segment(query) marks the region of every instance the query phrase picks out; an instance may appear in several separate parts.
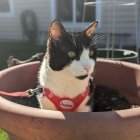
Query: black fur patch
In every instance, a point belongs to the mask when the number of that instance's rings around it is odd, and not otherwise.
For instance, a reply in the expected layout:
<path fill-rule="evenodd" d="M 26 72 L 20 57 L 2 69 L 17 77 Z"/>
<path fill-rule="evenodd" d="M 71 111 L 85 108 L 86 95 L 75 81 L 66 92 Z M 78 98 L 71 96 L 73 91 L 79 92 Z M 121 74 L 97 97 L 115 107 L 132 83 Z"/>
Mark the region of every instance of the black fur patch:
<path fill-rule="evenodd" d="M 79 60 L 81 55 L 84 48 L 88 48 L 88 47 L 90 44 L 90 39 L 85 36 L 84 33 L 76 33 L 72 35 L 67 33 L 65 36 L 63 36 L 57 40 L 50 39 L 49 48 L 49 64 L 51 68 L 55 71 L 59 71 L 61 70 L 68 65 L 70 65 L 73 60 Z M 68 56 L 68 52 L 71 52 L 69 51 L 74 51 L 76 53 L 76 57 L 74 58 L 73 59 Z M 96 53 L 94 53 L 94 55 L 90 57 L 93 59 L 97 58 L 96 57 Z M 95 52 L 95 48 L 93 47 L 89 49 L 92 50 L 93 48 Z M 74 42 L 73 40 L 74 38 Z"/>
<path fill-rule="evenodd" d="M 76 79 L 83 80 L 89 76 L 87 75 L 84 75 L 82 76 L 75 77 L 78 78 Z"/>

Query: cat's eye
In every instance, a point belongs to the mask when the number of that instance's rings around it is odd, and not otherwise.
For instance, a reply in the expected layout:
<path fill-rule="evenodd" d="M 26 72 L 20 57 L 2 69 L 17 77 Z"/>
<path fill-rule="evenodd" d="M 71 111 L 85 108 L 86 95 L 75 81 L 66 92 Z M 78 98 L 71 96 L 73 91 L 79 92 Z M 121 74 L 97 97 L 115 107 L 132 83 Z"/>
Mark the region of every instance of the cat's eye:
<path fill-rule="evenodd" d="M 89 52 L 89 56 L 93 56 L 94 55 L 94 51 L 93 50 Z"/>
<path fill-rule="evenodd" d="M 68 56 L 71 58 L 75 58 L 76 57 L 76 53 L 74 51 L 70 51 L 69 53 L 68 51 Z"/>

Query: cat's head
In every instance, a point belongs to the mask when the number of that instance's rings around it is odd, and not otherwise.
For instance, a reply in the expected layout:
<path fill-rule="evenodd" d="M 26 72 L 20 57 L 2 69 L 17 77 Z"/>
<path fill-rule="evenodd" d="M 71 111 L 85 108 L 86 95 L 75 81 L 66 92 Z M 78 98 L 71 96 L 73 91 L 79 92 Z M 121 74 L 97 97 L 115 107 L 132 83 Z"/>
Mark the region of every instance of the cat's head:
<path fill-rule="evenodd" d="M 76 78 L 82 80 L 90 76 L 93 72 L 96 59 L 96 49 L 93 42 L 94 35 L 93 34 L 95 30 L 97 27 L 98 23 L 97 21 L 93 22 L 90 26 L 81 32 L 73 33 L 68 33 L 63 26 L 60 21 L 56 20 L 52 22 L 49 29 L 49 37 L 47 45 L 47 60 L 48 58 L 49 67 L 54 71 L 60 72 L 64 72 L 65 74 Z"/>

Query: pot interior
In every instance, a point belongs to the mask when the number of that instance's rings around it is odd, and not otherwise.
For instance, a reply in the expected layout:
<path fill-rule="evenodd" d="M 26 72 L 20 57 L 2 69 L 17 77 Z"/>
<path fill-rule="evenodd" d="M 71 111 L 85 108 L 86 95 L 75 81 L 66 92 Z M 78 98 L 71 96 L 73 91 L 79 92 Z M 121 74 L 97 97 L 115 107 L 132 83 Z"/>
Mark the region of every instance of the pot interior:
<path fill-rule="evenodd" d="M 140 77 L 140 66 L 136 64 L 129 63 L 118 61 L 99 59 L 96 64 L 95 68 L 96 72 L 94 77 L 94 81 L 97 86 L 100 86 L 105 87 L 109 89 L 113 89 L 122 95 L 129 101 L 130 105 L 132 104 L 136 105 L 134 104 L 140 105 L 140 95 L 139 97 L 140 91 L 140 79 L 137 77 Z M 10 68 L 1 72 L 0 73 L 0 90 L 12 92 L 18 91 L 22 91 L 26 90 L 30 88 L 34 88 L 36 84 L 37 79 L 36 76 L 38 73 L 39 68 L 41 63 L 37 62 L 33 62 L 31 63 L 30 63 Z M 23 98 L 18 99 L 9 97 L 6 98 L 10 100 L 12 100 L 11 101 L 25 105 L 26 105 L 25 100 L 27 101 L 28 100 Z M 34 97 L 28 102 L 28 106 L 35 107 L 39 108 L 39 106 L 35 97 Z M 106 97 L 100 102 L 102 103 Z M 36 102 L 35 103 L 35 104 L 32 103 Z"/>

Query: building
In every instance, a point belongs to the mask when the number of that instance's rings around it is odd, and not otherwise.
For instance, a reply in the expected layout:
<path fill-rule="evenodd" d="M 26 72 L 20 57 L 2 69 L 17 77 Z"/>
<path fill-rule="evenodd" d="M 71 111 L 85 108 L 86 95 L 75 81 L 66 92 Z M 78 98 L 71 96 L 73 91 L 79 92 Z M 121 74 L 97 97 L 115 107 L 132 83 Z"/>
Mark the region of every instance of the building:
<path fill-rule="evenodd" d="M 136 37 L 138 39 L 137 44 L 140 44 L 140 1 L 136 0 L 28 0 L 30 1 L 24 0 L 1 0 L 0 3 L 0 41 L 10 40 L 15 41 L 21 41 L 25 40 L 22 27 L 21 20 L 21 15 L 24 11 L 29 10 L 33 11 L 35 14 L 37 19 L 38 31 L 39 34 L 47 31 L 52 20 L 56 19 L 60 19 L 68 30 L 80 30 L 84 28 L 88 25 L 94 20 L 98 19 L 100 23 L 98 28 L 97 33 L 102 34 L 108 34 L 110 39 L 113 33 L 115 37 L 115 41 L 116 45 L 119 41 L 119 45 L 132 46 L 136 44 Z M 82 5 L 86 2 L 85 6 Z"/>

